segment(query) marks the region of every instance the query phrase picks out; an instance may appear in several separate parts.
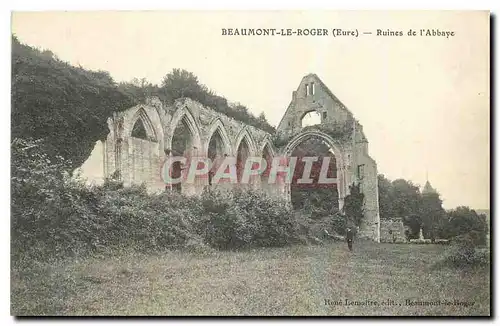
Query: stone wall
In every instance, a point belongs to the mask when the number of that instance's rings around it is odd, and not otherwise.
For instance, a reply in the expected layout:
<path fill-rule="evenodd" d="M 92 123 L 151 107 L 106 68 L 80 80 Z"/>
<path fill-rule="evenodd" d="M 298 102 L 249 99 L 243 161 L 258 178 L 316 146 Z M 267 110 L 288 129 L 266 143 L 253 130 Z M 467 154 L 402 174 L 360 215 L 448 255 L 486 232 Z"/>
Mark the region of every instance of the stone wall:
<path fill-rule="evenodd" d="M 407 242 L 405 235 L 405 231 L 406 229 L 403 223 L 402 219 L 396 218 L 392 219 L 382 219 L 380 229 L 380 242 L 394 243 L 403 243 Z"/>
<path fill-rule="evenodd" d="M 329 90 L 317 76 L 313 74 L 309 74 L 303 78 L 297 90 L 292 92 L 292 100 L 288 108 L 278 126 L 277 131 L 283 136 L 289 136 L 299 133 L 302 129 L 301 120 L 305 114 L 312 111 L 316 111 L 321 116 L 321 123 L 337 123 L 341 124 L 346 122 L 350 119 L 352 119 L 352 115 L 345 107 Z M 313 84 L 314 92 L 311 92 Z"/>
<path fill-rule="evenodd" d="M 105 149 L 106 141 L 97 141 L 94 146 L 93 150 L 87 159 L 80 168 L 75 171 L 75 174 L 80 174 L 80 176 L 88 180 L 90 184 L 95 184 L 99 185 L 103 183 L 106 176 L 105 165 L 104 159 L 106 156 L 106 147 Z"/>
<path fill-rule="evenodd" d="M 206 107 L 195 101 L 186 98 L 177 100 L 172 106 L 165 106 L 158 100 L 153 98 L 144 104 L 135 106 L 125 111 L 116 113 L 108 119 L 109 134 L 104 142 L 98 142 L 91 155 L 80 170 L 89 181 L 95 183 L 102 183 L 105 177 L 118 176 L 126 186 L 144 183 L 150 191 L 162 191 L 166 188 L 162 178 L 162 166 L 168 156 L 172 145 L 173 133 L 178 124 L 184 122 L 188 125 L 191 136 L 189 147 L 189 156 L 207 157 L 210 139 L 216 132 L 221 136 L 223 154 L 231 157 L 236 156 L 241 142 L 245 142 L 249 149 L 249 156 L 261 157 L 266 144 L 271 154 L 275 152 L 269 133 L 243 123 Z M 193 185 L 183 185 L 183 194 L 199 194 L 208 183 L 208 179 L 200 179 Z M 138 119 L 141 119 L 146 129 L 148 140 L 140 139 L 131 136 L 133 126 Z"/>
<path fill-rule="evenodd" d="M 128 164 L 129 180 L 129 184 L 139 184 L 144 183 L 148 189 L 152 189 L 157 187 L 162 188 L 159 166 L 161 166 L 161 150 L 158 142 L 144 140 L 138 138 L 130 137 L 129 142 Z"/>
<path fill-rule="evenodd" d="M 357 143 L 357 151 L 355 158 L 356 163 L 353 165 L 356 182 L 360 184 L 360 188 L 365 197 L 364 213 L 366 218 L 362 220 L 360 236 L 364 236 L 370 238 L 380 238 L 380 225 L 378 187 L 378 174 L 376 162 L 371 158 L 365 150 L 365 145 L 368 143 Z"/>
<path fill-rule="evenodd" d="M 379 213 L 377 167 L 376 163 L 370 156 L 368 152 L 368 143 L 361 124 L 355 120 L 353 115 L 315 74 L 309 74 L 302 79 L 296 91 L 292 92 L 292 99 L 277 129 L 277 134 L 279 147 L 278 152 L 286 156 L 290 155 L 295 147 L 307 138 L 314 137 L 322 139 L 333 151 L 337 162 L 338 194 L 339 209 L 342 209 L 345 197 L 349 194 L 349 186 L 358 183 L 365 197 L 364 210 L 364 216 L 360 229 L 360 236 L 378 241 L 380 237 L 380 218 Z M 321 119 L 320 124 L 302 128 L 302 120 L 305 114 L 312 111 L 317 112 Z M 289 188 L 284 194 L 290 196 Z"/>
<path fill-rule="evenodd" d="M 209 142 L 216 133 L 222 142 L 217 146 L 220 157 L 236 157 L 241 143 L 244 142 L 248 148 L 248 157 L 262 157 L 265 149 L 270 155 L 271 160 L 276 157 L 289 157 L 297 145 L 311 137 L 321 138 L 333 150 L 337 165 L 337 183 L 339 208 L 342 209 L 345 196 L 349 195 L 349 186 L 354 183 L 361 184 L 361 190 L 365 196 L 364 217 L 360 230 L 361 236 L 380 241 L 380 221 L 378 203 L 377 164 L 368 154 L 368 143 L 360 123 L 354 119 L 353 115 L 332 93 L 315 74 L 310 74 L 303 78 L 297 90 L 293 92 L 292 100 L 277 129 L 277 134 L 273 135 L 252 126 L 247 125 L 190 99 L 185 98 L 176 100 L 172 105 L 165 106 L 158 98 L 150 98 L 144 103 L 114 114 L 108 120 L 109 133 L 105 141 L 97 143 L 91 155 L 80 170 L 89 182 L 102 183 L 104 179 L 112 177 L 123 181 L 126 186 L 134 184 L 145 184 L 150 192 L 164 191 L 167 187 L 162 179 L 163 164 L 172 154 L 172 142 L 176 128 L 181 123 L 188 127 L 190 137 L 186 151 L 183 155 L 191 157 L 208 157 Z M 262 189 L 272 195 L 284 197 L 290 200 L 290 185 L 285 183 L 282 177 L 278 178 L 279 182 L 263 185 L 259 176 L 251 185 L 240 185 L 226 184 L 217 186 L 224 187 L 242 186 Z M 199 195 L 209 186 L 208 178 L 197 178 L 194 184 L 182 184 L 181 191 L 187 195 Z M 321 123 L 316 126 L 302 128 L 301 122 L 305 114 L 314 110 L 321 116 Z M 145 130 L 145 139 L 133 137 L 132 130 L 139 119 Z"/>

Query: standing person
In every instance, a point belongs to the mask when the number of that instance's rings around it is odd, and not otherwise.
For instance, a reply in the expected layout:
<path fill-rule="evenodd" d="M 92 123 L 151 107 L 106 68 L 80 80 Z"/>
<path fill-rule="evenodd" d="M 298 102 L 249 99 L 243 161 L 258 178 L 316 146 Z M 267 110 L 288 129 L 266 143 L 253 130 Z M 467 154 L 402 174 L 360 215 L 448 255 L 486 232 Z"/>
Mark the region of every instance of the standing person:
<path fill-rule="evenodd" d="M 352 228 L 350 227 L 348 227 L 346 233 L 346 239 L 348 246 L 349 250 L 352 251 L 353 239 L 354 233 Z"/>

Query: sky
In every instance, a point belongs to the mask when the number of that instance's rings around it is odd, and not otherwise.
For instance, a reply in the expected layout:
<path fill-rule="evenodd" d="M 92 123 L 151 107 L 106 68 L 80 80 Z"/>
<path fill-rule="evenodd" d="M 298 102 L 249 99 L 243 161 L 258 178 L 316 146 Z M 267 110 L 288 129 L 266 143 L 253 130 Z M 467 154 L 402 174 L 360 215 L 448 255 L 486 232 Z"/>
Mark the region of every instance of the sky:
<path fill-rule="evenodd" d="M 303 76 L 315 72 L 362 124 L 369 143 L 369 153 L 377 162 L 379 172 L 390 179 L 405 178 L 423 187 L 427 176 L 433 187 L 440 192 L 445 209 L 463 205 L 478 209 L 489 209 L 490 165 L 489 12 L 429 11 L 404 12 L 364 11 L 258 11 L 248 12 L 214 11 L 206 12 L 154 11 L 130 12 L 15 12 L 12 16 L 12 31 L 22 43 L 53 51 L 60 59 L 88 69 L 109 71 L 115 81 L 129 81 L 133 78 L 145 78 L 154 83 L 160 83 L 162 78 L 174 68 L 182 68 L 194 73 L 201 82 L 230 101 L 245 104 L 255 116 L 263 111 L 272 125 L 278 124 Z M 222 28 L 328 29 L 328 36 L 222 36 Z M 429 29 L 453 32 L 455 36 L 407 36 L 409 29 L 417 31 Z M 332 37 L 332 29 L 358 31 L 358 36 Z M 376 30 L 402 32 L 403 36 L 378 36 Z"/>

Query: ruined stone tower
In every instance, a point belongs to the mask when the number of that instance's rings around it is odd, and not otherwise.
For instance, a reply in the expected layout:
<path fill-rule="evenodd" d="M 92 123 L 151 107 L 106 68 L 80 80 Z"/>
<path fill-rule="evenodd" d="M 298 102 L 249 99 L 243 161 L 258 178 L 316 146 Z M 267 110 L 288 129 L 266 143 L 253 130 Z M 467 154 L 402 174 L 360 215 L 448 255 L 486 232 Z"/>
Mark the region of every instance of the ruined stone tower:
<path fill-rule="evenodd" d="M 359 184 L 365 199 L 364 208 L 364 216 L 360 230 L 360 235 L 374 240 L 378 242 L 380 238 L 380 221 L 378 199 L 378 190 L 377 167 L 376 163 L 370 156 L 368 152 L 368 141 L 365 136 L 362 125 L 356 120 L 353 115 L 315 74 L 309 74 L 303 78 L 298 87 L 292 94 L 292 99 L 277 129 L 278 144 L 284 144 L 278 151 L 285 155 L 290 155 L 296 146 L 307 139 L 313 137 L 319 138 L 334 151 L 337 167 L 337 184 L 339 208 L 342 209 L 345 197 L 349 194 L 349 186 L 353 184 Z M 303 118 L 309 113 L 314 113 L 318 117 L 316 125 L 302 126 Z"/>

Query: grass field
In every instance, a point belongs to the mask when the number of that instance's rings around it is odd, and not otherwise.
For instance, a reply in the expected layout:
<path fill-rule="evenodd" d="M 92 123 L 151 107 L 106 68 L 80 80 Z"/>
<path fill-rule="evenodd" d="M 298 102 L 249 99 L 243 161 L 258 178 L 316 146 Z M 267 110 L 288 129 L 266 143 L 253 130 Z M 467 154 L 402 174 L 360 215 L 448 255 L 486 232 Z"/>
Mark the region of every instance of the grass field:
<path fill-rule="evenodd" d="M 15 315 L 274 315 L 490 315 L 490 277 L 488 268 L 465 271 L 445 268 L 437 269 L 431 267 L 447 247 L 436 245 L 378 244 L 370 242 L 357 242 L 353 252 L 349 252 L 344 243 L 334 243 L 323 246 L 303 246 L 235 252 L 192 253 L 174 252 L 153 255 L 125 254 L 81 260 L 70 260 L 49 265 L 41 265 L 22 271 L 13 271 L 11 281 L 11 313 Z M 407 305 L 407 301 L 432 301 L 434 305 Z M 350 304 L 356 300 L 358 304 L 346 305 L 346 298 Z M 455 305 L 444 304 L 455 301 Z"/>

